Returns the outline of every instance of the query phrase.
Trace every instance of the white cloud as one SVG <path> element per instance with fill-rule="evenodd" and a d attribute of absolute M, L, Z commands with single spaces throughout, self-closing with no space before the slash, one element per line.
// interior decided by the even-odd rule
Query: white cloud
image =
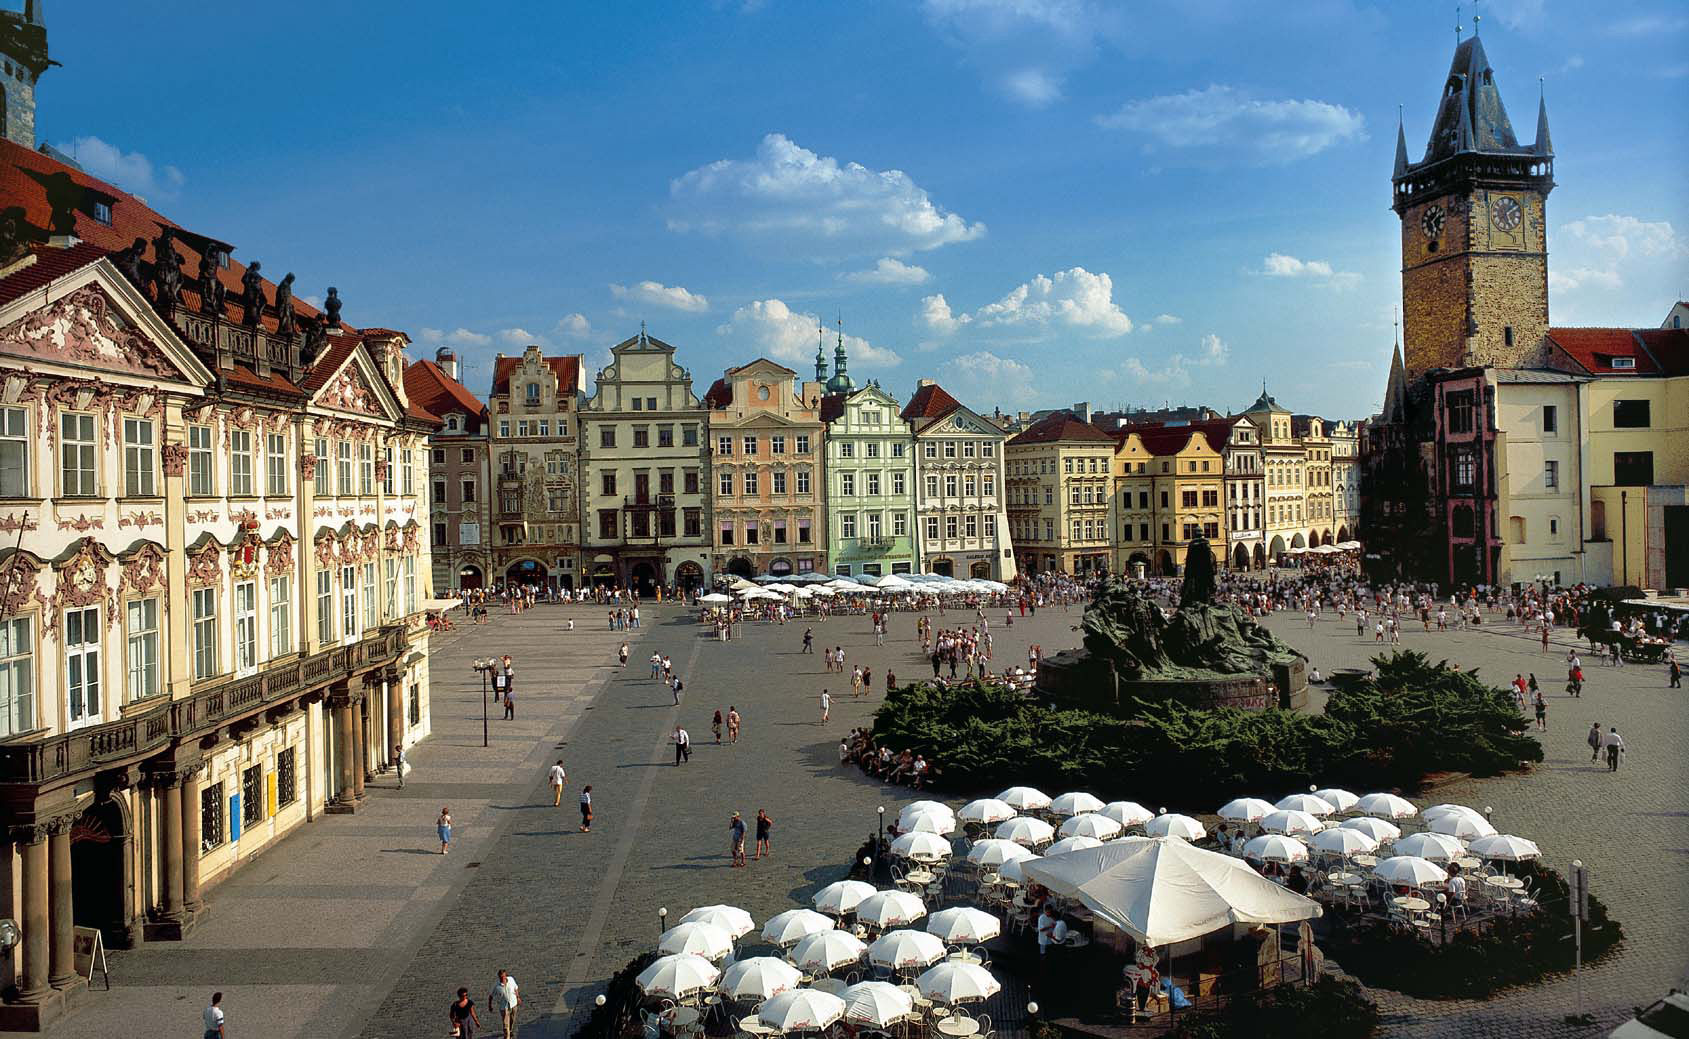
<path fill-rule="evenodd" d="M 1062 79 L 1046 70 L 1037 68 L 1025 68 L 1009 73 L 1003 80 L 1003 89 L 1013 98 L 1030 107 L 1036 108 L 1047 107 L 1062 96 Z"/>
<path fill-rule="evenodd" d="M 519 327 L 514 327 L 501 330 L 495 335 L 504 344 L 523 347 L 538 341 L 538 337 L 527 330 Z"/>
<path fill-rule="evenodd" d="M 1169 313 L 1163 313 L 1156 316 L 1152 319 L 1154 325 L 1163 326 L 1170 326 L 1182 324 L 1182 318 Z"/>
<path fill-rule="evenodd" d="M 818 330 L 822 323 L 819 317 L 813 314 L 794 311 L 780 299 L 756 300 L 736 310 L 729 321 L 717 328 L 717 334 L 746 341 L 746 348 L 794 365 L 805 372 L 820 341 Z M 847 334 L 842 338 L 851 364 L 893 366 L 901 363 L 901 357 L 893 350 L 876 346 L 861 337 Z M 827 334 L 825 350 L 830 360 L 836 343 L 835 336 Z M 857 382 L 863 382 L 858 367 Z"/>
<path fill-rule="evenodd" d="M 988 351 L 977 351 L 952 358 L 942 364 L 943 380 L 952 392 L 977 410 L 986 410 L 1003 403 L 1014 405 L 1026 403 L 1034 397 L 1032 368 L 1026 364 Z"/>
<path fill-rule="evenodd" d="M 1623 287 L 1623 279 L 1616 270 L 1585 266 L 1573 267 L 1556 265 L 1550 268 L 1548 276 L 1549 287 L 1558 291 L 1574 290 L 1587 287 L 1614 290 Z"/>
<path fill-rule="evenodd" d="M 1665 221 L 1648 222 L 1629 215 L 1609 214 L 1582 218 L 1563 225 L 1562 231 L 1582 243 L 1622 261 L 1634 255 L 1668 259 L 1681 257 L 1689 252 L 1689 248 L 1670 223 Z"/>
<path fill-rule="evenodd" d="M 926 269 L 918 265 L 906 264 L 894 258 L 885 257 L 878 260 L 874 268 L 867 270 L 852 272 L 842 275 L 844 280 L 859 284 L 876 285 L 896 285 L 903 286 L 923 284 L 930 279 L 930 274 Z"/>
<path fill-rule="evenodd" d="M 610 289 L 614 297 L 634 303 L 678 310 L 695 314 L 707 310 L 709 305 L 707 298 L 679 286 L 666 286 L 655 281 L 646 280 L 631 286 L 611 284 Z"/>
<path fill-rule="evenodd" d="M 1645 282 L 1673 276 L 1673 262 L 1689 256 L 1689 244 L 1668 221 L 1645 221 L 1625 214 L 1591 215 L 1562 224 L 1556 245 L 1556 259 L 1549 269 L 1549 287 L 1559 293 L 1594 288 L 1609 293 L 1625 287 L 1634 279 Z"/>
<path fill-rule="evenodd" d="M 670 230 L 740 234 L 787 239 L 811 252 L 822 242 L 840 254 L 905 253 L 976 239 L 985 234 L 985 224 L 969 221 L 937 205 L 904 171 L 892 169 L 878 171 L 811 152 L 779 133 L 770 133 L 761 140 L 755 156 L 747 159 L 724 159 L 692 170 L 670 183 L 673 212 L 667 223 Z"/>
<path fill-rule="evenodd" d="M 450 332 L 428 327 L 424 327 L 419 330 L 420 341 L 458 346 L 487 346 L 493 341 L 491 336 L 460 327 Z"/>
<path fill-rule="evenodd" d="M 1109 5 L 1086 0 L 925 0 L 922 7 L 928 22 L 946 42 L 961 53 L 965 63 L 975 68 L 989 85 L 1013 101 L 1030 108 L 1043 108 L 1060 99 L 1066 74 L 1093 59 L 1098 43 L 1121 33 L 1122 12 Z"/>
<path fill-rule="evenodd" d="M 1218 335 L 1210 333 L 1202 337 L 1194 356 L 1188 356 L 1182 352 L 1174 352 L 1161 366 L 1152 368 L 1136 356 L 1128 357 L 1123 361 L 1121 367 L 1126 377 L 1139 383 L 1168 388 L 1188 386 L 1192 381 L 1192 367 L 1209 368 L 1223 366 L 1229 361 L 1230 348 Z"/>
<path fill-rule="evenodd" d="M 590 335 L 593 330 L 589 320 L 582 314 L 576 312 L 565 315 L 557 322 L 555 330 L 556 334 L 564 336 L 579 337 Z"/>
<path fill-rule="evenodd" d="M 82 168 L 92 175 L 110 182 L 136 194 L 155 199 L 170 199 L 177 194 L 185 182 L 184 174 L 174 165 L 164 165 L 156 168 L 148 157 L 138 152 L 126 152 L 96 136 L 79 136 L 56 146 L 72 156 Z"/>
<path fill-rule="evenodd" d="M 997 301 L 986 305 L 970 314 L 954 314 L 944 296 L 934 295 L 923 299 L 919 320 L 935 334 L 950 334 L 967 323 L 983 327 L 1028 325 L 1037 326 L 1059 325 L 1084 330 L 1098 336 L 1113 337 L 1129 333 L 1133 327 L 1132 319 L 1113 301 L 1113 279 L 1106 273 L 1093 273 L 1077 266 L 1048 276 L 1039 275 L 1017 287 Z"/>
<path fill-rule="evenodd" d="M 1283 253 L 1273 252 L 1266 257 L 1257 273 L 1268 277 L 1302 279 L 1341 290 L 1351 288 L 1361 280 L 1359 274 L 1334 270 L 1329 262 L 1321 260 L 1303 260 Z"/>
<path fill-rule="evenodd" d="M 1098 117 L 1098 124 L 1142 136 L 1146 152 L 1182 153 L 1203 162 L 1222 161 L 1234 155 L 1261 165 L 1284 163 L 1315 155 L 1337 144 L 1365 138 L 1363 115 L 1339 105 L 1317 100 L 1262 100 L 1232 86 L 1212 85 L 1203 89 L 1130 101 L 1112 115 Z"/>
<path fill-rule="evenodd" d="M 1229 346 L 1217 335 L 1211 333 L 1203 336 L 1197 357 L 1195 362 L 1203 366 L 1217 366 L 1225 364 L 1229 359 Z"/>

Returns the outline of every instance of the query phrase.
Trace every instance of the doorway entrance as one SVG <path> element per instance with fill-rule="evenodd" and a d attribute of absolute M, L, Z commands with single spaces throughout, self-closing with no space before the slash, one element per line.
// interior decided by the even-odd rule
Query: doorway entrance
<path fill-rule="evenodd" d="M 643 598 L 655 597 L 658 583 L 658 575 L 655 567 L 650 562 L 640 561 L 631 565 L 629 573 L 629 587 Z"/>
<path fill-rule="evenodd" d="M 130 838 L 123 806 L 110 797 L 89 807 L 71 827 L 72 914 L 75 925 L 99 928 L 108 947 L 126 948 L 132 944 L 126 915 L 127 895 L 133 883 L 128 853 Z"/>

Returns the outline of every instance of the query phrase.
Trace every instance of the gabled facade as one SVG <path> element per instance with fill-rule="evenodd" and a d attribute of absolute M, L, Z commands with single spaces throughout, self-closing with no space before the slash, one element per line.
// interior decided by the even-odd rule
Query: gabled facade
<path fill-rule="evenodd" d="M 440 348 L 434 361 L 418 361 L 406 367 L 404 384 L 413 403 L 438 417 L 441 426 L 429 437 L 428 506 L 434 587 L 442 594 L 485 587 L 491 567 L 491 526 L 488 521 L 489 475 L 489 417 L 487 407 L 457 380 L 458 362 L 450 348 Z"/>
<path fill-rule="evenodd" d="M 518 357 L 497 356 L 489 401 L 489 447 L 493 492 L 489 502 L 492 518 L 492 580 L 508 584 L 569 589 L 577 586 L 582 538 L 579 411 L 582 400 L 582 355 L 544 356 L 538 346 L 530 346 Z"/>
<path fill-rule="evenodd" d="M 1003 492 L 1005 435 L 999 427 L 961 404 L 933 380 L 922 379 L 900 415 L 911 424 L 914 439 L 917 570 L 961 578 L 982 578 L 1007 581 L 1016 575 Z"/>
<path fill-rule="evenodd" d="M 1021 573 L 1062 572 L 1078 575 L 1107 572 L 1112 564 L 1111 506 L 1115 444 L 1111 436 L 1068 411 L 1054 412 L 1007 441 L 1005 448 L 1007 504 L 1017 565 Z"/>
<path fill-rule="evenodd" d="M 826 424 L 826 453 L 828 560 L 835 575 L 874 576 L 914 572 L 916 565 L 914 525 L 914 475 L 913 440 L 909 422 L 901 417 L 899 403 L 873 382 L 862 388 L 822 398 L 820 416 Z M 842 364 L 833 376 L 833 385 L 841 385 Z"/>
<path fill-rule="evenodd" d="M 1260 432 L 1265 497 L 1263 533 L 1269 565 L 1283 565 L 1290 549 L 1309 547 L 1309 518 L 1307 504 L 1307 451 L 1294 433 L 1292 414 L 1278 404 L 1265 390 L 1245 414 Z"/>

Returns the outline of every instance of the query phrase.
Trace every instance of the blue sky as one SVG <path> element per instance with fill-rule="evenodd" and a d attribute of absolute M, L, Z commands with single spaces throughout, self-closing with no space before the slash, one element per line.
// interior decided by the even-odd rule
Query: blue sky
<path fill-rule="evenodd" d="M 817 322 L 843 319 L 853 374 L 906 396 L 918 376 L 934 376 L 976 408 L 1201 401 L 1223 409 L 1246 407 L 1264 379 L 1285 405 L 1338 417 L 1365 416 L 1381 397 L 1399 291 L 1398 222 L 1388 207 L 1398 103 L 1404 107 L 1411 157 L 1419 158 L 1456 37 L 1450 3 L 1107 3 L 1091 0 L 872 0 L 832 5 L 784 0 L 644 4 L 413 2 L 408 3 L 215 5 L 51 4 L 52 69 L 42 79 L 37 133 L 190 226 L 235 242 L 238 256 L 295 273 L 307 298 L 337 285 L 352 323 L 408 329 L 421 357 L 450 342 L 469 363 L 464 382 L 484 394 L 492 355 L 534 342 L 602 364 L 609 346 L 640 327 L 676 345 L 701 389 L 724 368 L 765 354 L 808 374 Z M 1668 0 L 1593 5 L 1556 0 L 1479 3 L 1484 42 L 1519 136 L 1532 136 L 1539 77 L 1545 81 L 1560 185 L 1549 200 L 1552 316 L 1556 324 L 1657 325 L 1689 286 L 1689 141 L 1681 127 L 1689 86 L 1689 11 Z"/>

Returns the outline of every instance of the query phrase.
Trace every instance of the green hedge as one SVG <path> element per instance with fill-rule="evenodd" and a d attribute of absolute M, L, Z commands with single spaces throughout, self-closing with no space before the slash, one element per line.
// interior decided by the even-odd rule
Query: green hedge
<path fill-rule="evenodd" d="M 1430 771 L 1464 771 L 1486 776 L 1542 760 L 1542 750 L 1508 695 L 1485 686 L 1472 673 L 1451 671 L 1416 652 L 1376 658 L 1377 675 L 1334 691 L 1324 715 L 1278 710 L 1193 709 L 1173 702 L 1140 703 L 1132 720 L 1083 710 L 1053 708 L 1001 687 L 968 683 L 944 689 L 922 682 L 895 690 L 875 716 L 874 739 L 894 749 L 919 749 L 934 767 L 933 786 L 966 792 L 1016 784 L 1090 789 L 1102 794 L 1183 807 L 1217 805 L 1233 797 L 1323 784 L 1379 789 L 1416 787 Z"/>
<path fill-rule="evenodd" d="M 1317 1036 L 1321 1039 L 1367 1039 L 1375 1033 L 1381 1017 L 1376 1006 L 1357 983 L 1326 976 L 1311 986 L 1283 985 L 1261 992 L 1238 997 L 1219 1009 L 1199 1011 L 1180 1019 L 1167 1035 L 1169 1039 L 1294 1039 Z"/>
<path fill-rule="evenodd" d="M 658 954 L 652 952 L 642 954 L 631 961 L 611 978 L 604 993 L 606 1000 L 602 1006 L 595 1006 L 588 1020 L 575 1031 L 573 1039 L 622 1039 L 637 1019 L 636 1014 L 642 999 L 635 983 L 638 974 L 658 958 Z"/>
<path fill-rule="evenodd" d="M 1380 923 L 1344 930 L 1322 945 L 1329 956 L 1351 974 L 1372 986 L 1391 988 L 1420 999 L 1483 998 L 1505 987 L 1535 983 L 1548 975 L 1570 971 L 1576 963 L 1568 884 L 1562 875 L 1548 866 L 1528 863 L 1512 871 L 1535 882 L 1540 911 L 1498 918 L 1479 934 L 1463 931 L 1443 944 L 1429 943 Z M 1583 933 L 1584 963 L 1592 963 L 1610 953 L 1624 938 L 1621 924 L 1610 918 L 1604 904 L 1591 893 L 1589 901 L 1590 919 Z"/>

